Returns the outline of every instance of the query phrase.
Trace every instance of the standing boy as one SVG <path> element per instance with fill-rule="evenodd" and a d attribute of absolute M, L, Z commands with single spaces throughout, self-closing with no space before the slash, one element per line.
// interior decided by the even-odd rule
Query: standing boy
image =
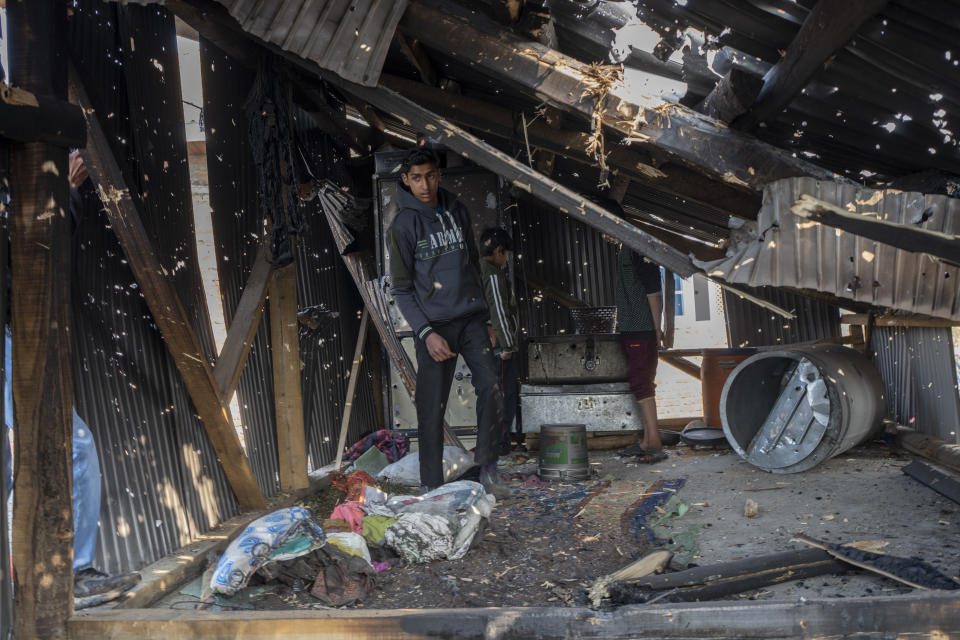
<path fill-rule="evenodd" d="M 504 409 L 500 432 L 500 456 L 508 455 L 511 449 L 510 432 L 516 415 L 518 382 L 516 366 L 516 355 L 519 348 L 519 311 L 514 291 L 506 266 L 509 262 L 512 249 L 511 238 L 503 228 L 493 227 L 485 230 L 481 235 L 480 244 L 481 260 L 481 273 L 486 298 L 491 314 L 491 323 L 496 335 L 495 353 L 499 360 L 501 388 L 503 395 Z"/>
<path fill-rule="evenodd" d="M 399 210 L 388 231 L 390 252 L 391 292 L 401 312 L 414 332 L 418 370 L 415 403 L 417 411 L 421 485 L 428 490 L 444 484 L 442 423 L 459 352 L 470 369 L 477 398 L 477 442 L 474 461 L 481 467 L 480 480 L 490 493 L 503 498 L 508 491 L 500 482 L 496 466 L 503 401 L 498 383 L 499 371 L 493 350 L 496 341 L 479 276 L 479 260 L 467 209 L 449 192 L 439 188 L 440 172 L 436 156 L 428 149 L 417 149 L 409 153 L 401 168 L 402 185 L 399 191 Z"/>
<path fill-rule="evenodd" d="M 639 406 L 643 422 L 643 434 L 638 461 L 642 463 L 655 463 L 666 458 L 659 435 L 655 394 L 655 380 L 658 362 L 658 353 L 663 337 L 661 319 L 663 307 L 660 268 L 629 248 L 621 245 L 618 257 L 618 278 L 616 290 L 617 319 L 622 345 L 628 364 L 628 380 Z M 619 215 L 623 218 L 623 211 L 617 203 L 606 203 Z"/>

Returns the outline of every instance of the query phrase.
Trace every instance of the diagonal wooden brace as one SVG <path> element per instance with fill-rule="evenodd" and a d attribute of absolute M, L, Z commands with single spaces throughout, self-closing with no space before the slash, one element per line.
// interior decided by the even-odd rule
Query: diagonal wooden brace
<path fill-rule="evenodd" d="M 102 128 L 94 114 L 90 100 L 76 71 L 70 66 L 70 91 L 72 100 L 83 108 L 89 129 L 88 143 L 84 155 L 91 177 L 96 185 L 107 215 L 124 251 L 153 317 L 169 350 L 239 503 L 243 509 L 263 509 L 266 503 L 229 416 L 229 411 L 215 379 L 212 368 L 204 358 L 197 336 L 193 332 L 186 313 L 171 283 L 164 273 L 146 229 L 142 222 Z"/>

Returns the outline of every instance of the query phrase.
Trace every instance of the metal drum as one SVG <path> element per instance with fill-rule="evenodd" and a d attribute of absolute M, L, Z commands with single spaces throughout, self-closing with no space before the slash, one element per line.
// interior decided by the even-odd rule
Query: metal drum
<path fill-rule="evenodd" d="M 724 386 L 721 398 L 720 411 L 724 434 L 736 452 L 754 466 L 775 473 L 790 473 L 804 471 L 863 442 L 877 431 L 885 411 L 882 380 L 873 365 L 861 354 L 849 348 L 833 345 L 816 345 L 761 352 L 744 361 L 731 373 Z"/>
<path fill-rule="evenodd" d="M 539 475 L 543 480 L 585 480 L 589 478 L 589 466 L 585 424 L 542 424 L 540 430 Z"/>

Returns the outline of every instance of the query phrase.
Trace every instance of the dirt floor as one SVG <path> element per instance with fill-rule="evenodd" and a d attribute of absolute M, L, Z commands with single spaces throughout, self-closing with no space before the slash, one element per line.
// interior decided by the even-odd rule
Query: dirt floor
<path fill-rule="evenodd" d="M 375 589 L 357 608 L 408 608 L 510 606 L 586 606 L 586 591 L 596 578 L 619 569 L 652 548 L 667 546 L 675 550 L 675 567 L 705 565 L 806 547 L 790 539 L 797 532 L 835 543 L 870 540 L 887 554 L 924 559 L 946 575 L 956 577 L 960 567 L 959 506 L 900 472 L 912 458 L 894 453 L 883 444 L 871 444 L 848 452 L 800 475 L 774 475 L 755 469 L 729 451 L 694 451 L 684 446 L 670 448 L 670 459 L 652 466 L 639 465 L 612 452 L 591 452 L 592 477 L 589 482 L 544 484 L 530 478 L 536 463 L 507 465 L 516 498 L 497 503 L 487 527 L 465 558 L 457 561 L 438 561 L 424 565 L 396 566 L 378 575 Z M 912 588 L 882 577 L 857 570 L 768 587 L 731 598 L 796 600 L 815 597 L 844 597 L 905 593 Z M 257 587 L 236 608 L 324 608 L 309 593 L 306 588 Z M 159 606 L 191 607 L 190 587 L 165 599 Z M 748 498 L 759 505 L 759 513 L 753 518 L 743 515 Z"/>

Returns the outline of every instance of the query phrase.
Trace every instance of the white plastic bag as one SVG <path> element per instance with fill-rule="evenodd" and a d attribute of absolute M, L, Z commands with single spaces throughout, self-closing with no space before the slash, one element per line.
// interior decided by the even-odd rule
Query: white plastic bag
<path fill-rule="evenodd" d="M 400 460 L 387 466 L 381 470 L 378 477 L 393 482 L 409 486 L 417 486 L 421 485 L 420 473 L 419 450 L 408 454 Z M 443 476 L 445 482 L 461 475 L 469 469 L 474 466 L 473 454 L 454 446 L 444 446 L 443 453 Z"/>

